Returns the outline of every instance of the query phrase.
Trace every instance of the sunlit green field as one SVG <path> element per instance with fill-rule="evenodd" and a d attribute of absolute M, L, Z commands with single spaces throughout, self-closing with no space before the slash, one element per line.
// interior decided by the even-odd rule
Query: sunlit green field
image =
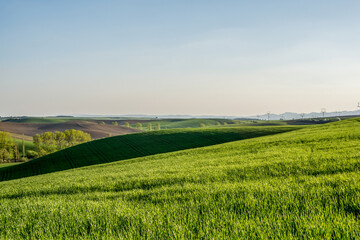
<path fill-rule="evenodd" d="M 230 126 L 237 123 L 238 123 L 242 122 L 237 120 L 219 119 L 165 119 L 164 120 L 152 121 L 148 121 L 155 127 L 157 123 L 160 123 L 161 128 L 164 129 L 185 128 L 199 128 L 203 123 L 203 126 L 208 127 L 212 127 L 225 124 Z M 144 122 L 143 125 L 144 130 L 148 129 L 147 128 L 147 122 Z M 137 126 L 134 124 L 130 125 L 135 128 Z"/>
<path fill-rule="evenodd" d="M 70 169 L 80 167 L 122 160 L 151 155 L 199 147 L 214 145 L 221 143 L 251 138 L 285 132 L 299 129 L 299 127 L 286 126 L 284 127 L 246 127 L 211 129 L 184 129 L 156 131 L 116 136 L 111 138 L 102 139 L 79 145 L 75 147 L 66 149 L 25 163 L 14 167 L 0 170 L 0 181 L 13 179 L 35 175 Z"/>
<path fill-rule="evenodd" d="M 316 126 L 311 126 L 293 131 L 199 148 L 166 153 L 74 169 L 4 182 L 0 182 L 0 237 L 11 239 L 193 239 L 358 239 L 360 234 L 360 119 L 354 119 Z"/>
<path fill-rule="evenodd" d="M 15 164 L 20 164 L 18 163 L 0 163 L 0 168 L 2 168 L 17 165 Z"/>
<path fill-rule="evenodd" d="M 24 141 L 25 149 L 25 151 L 32 150 L 34 150 L 34 143 L 30 141 Z M 18 143 L 18 148 L 20 156 L 21 158 L 22 156 L 22 140 L 18 139 L 16 139 L 17 145 Z"/>

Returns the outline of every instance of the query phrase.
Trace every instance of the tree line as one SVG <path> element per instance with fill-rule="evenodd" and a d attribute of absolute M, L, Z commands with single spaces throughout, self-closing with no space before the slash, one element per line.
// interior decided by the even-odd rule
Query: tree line
<path fill-rule="evenodd" d="M 142 123 L 138 122 L 135 124 L 135 128 L 140 130 L 144 130 Z M 148 123 L 146 129 L 146 130 L 151 131 L 153 130 L 153 126 L 152 123 Z M 160 130 L 161 128 L 160 123 L 156 123 L 154 129 L 156 130 Z M 125 122 L 124 127 L 131 128 L 133 127 L 127 122 Z"/>
<path fill-rule="evenodd" d="M 0 163 L 7 162 L 12 161 L 10 160 L 21 161 L 25 161 L 26 159 L 25 148 L 24 139 L 22 139 L 22 156 L 20 159 L 19 147 L 17 141 L 11 137 L 10 133 L 6 132 L 1 132 L 0 130 Z"/>
<path fill-rule="evenodd" d="M 124 127 L 129 128 L 133 128 L 141 130 L 144 130 L 142 123 L 138 122 L 134 125 L 136 126 L 134 128 L 129 122 L 125 122 L 123 126 Z M 146 130 L 151 131 L 153 130 L 153 126 L 152 123 L 148 123 L 146 127 Z M 154 130 L 160 130 L 161 128 L 160 124 L 159 122 L 155 124 Z M 118 122 L 117 121 L 115 121 L 111 123 L 113 126 L 119 126 Z M 107 124 L 103 121 L 99 121 L 98 124 L 100 125 L 104 125 Z"/>
<path fill-rule="evenodd" d="M 62 132 L 57 131 L 53 133 L 51 132 L 46 132 L 42 134 L 37 134 L 33 137 L 34 147 L 37 156 L 43 156 L 75 145 L 86 142 L 91 141 L 91 137 L 90 134 L 84 132 L 79 130 L 69 129 L 71 130 L 66 130 Z"/>

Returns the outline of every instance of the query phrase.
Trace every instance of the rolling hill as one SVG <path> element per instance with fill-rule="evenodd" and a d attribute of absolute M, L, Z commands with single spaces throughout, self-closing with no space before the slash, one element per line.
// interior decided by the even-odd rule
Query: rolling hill
<path fill-rule="evenodd" d="M 182 119 L 166 119 L 144 118 L 115 118 L 117 117 L 112 118 L 106 117 L 102 118 L 90 117 L 32 117 L 26 117 L 22 118 L 7 119 L 3 123 L 25 123 L 29 126 L 39 124 L 59 124 L 71 122 L 84 123 L 97 123 L 100 121 L 102 121 L 109 125 L 111 125 L 115 120 L 121 127 L 127 122 L 134 128 L 136 128 L 136 123 L 142 123 L 145 130 L 148 123 L 152 123 L 155 127 L 155 124 L 160 123 L 162 129 L 185 128 L 196 128 L 200 127 L 200 124 L 203 123 L 207 126 L 215 126 L 219 122 L 222 124 L 226 123 L 229 124 L 239 123 L 242 122 L 238 120 L 220 119 Z"/>
<path fill-rule="evenodd" d="M 154 127 L 157 123 L 160 123 L 161 127 L 166 129 L 183 128 L 199 128 L 201 123 L 202 124 L 203 124 L 207 127 L 216 126 L 218 122 L 222 125 L 225 123 L 231 125 L 237 123 L 241 122 L 240 121 L 225 119 L 165 119 L 161 120 L 149 120 L 148 122 L 152 123 Z M 143 124 L 145 128 L 146 126 L 146 122 Z"/>
<path fill-rule="evenodd" d="M 101 125 L 95 122 L 81 121 L 68 121 L 70 122 L 50 123 L 38 123 L 6 122 L 0 122 L 0 131 L 4 131 L 9 132 L 15 134 L 23 134 L 29 136 L 33 136 L 36 134 L 41 134 L 45 132 L 66 131 L 64 130 L 71 129 L 80 130 L 84 132 L 89 133 L 93 139 L 97 139 L 110 136 L 109 134 L 113 136 L 132 133 L 141 131 L 140 130 L 110 125 Z"/>
<path fill-rule="evenodd" d="M 59 171 L 91 165 L 157 154 L 211 145 L 238 140 L 268 135 L 294 130 L 298 128 L 290 127 L 265 127 L 259 128 L 251 127 L 233 128 L 211 129 L 189 129 L 156 131 L 124 135 L 93 141 L 70 148 L 12 167 L 0 169 L 0 181 Z"/>
<path fill-rule="evenodd" d="M 357 239 L 360 232 L 360 118 L 321 125 L 311 126 L 293 131 L 210 146 L 142 157 L 8 181 L 0 182 L 0 238 L 17 239 L 33 238 L 40 239 L 188 239 Z M 74 158 L 81 162 L 84 158 L 80 156 Z"/>

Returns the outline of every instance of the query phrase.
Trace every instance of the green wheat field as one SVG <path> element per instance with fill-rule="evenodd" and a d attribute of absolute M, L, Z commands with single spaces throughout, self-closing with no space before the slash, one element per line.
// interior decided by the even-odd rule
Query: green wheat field
<path fill-rule="evenodd" d="M 351 119 L 314 126 L 250 126 L 165 130 L 140 133 L 102 139 L 83 144 L 21 164 L 0 166 L 0 238 L 5 239 L 356 239 L 360 238 L 360 119 Z"/>

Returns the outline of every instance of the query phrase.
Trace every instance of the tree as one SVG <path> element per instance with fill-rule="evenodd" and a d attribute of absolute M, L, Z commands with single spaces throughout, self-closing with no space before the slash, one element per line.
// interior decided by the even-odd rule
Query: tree
<path fill-rule="evenodd" d="M 201 122 L 200 127 L 205 127 L 205 125 L 206 124 L 202 123 Z"/>
<path fill-rule="evenodd" d="M 124 125 L 124 127 L 130 128 L 130 126 L 129 122 L 125 122 Z"/>
<path fill-rule="evenodd" d="M 39 156 L 43 156 L 69 147 L 74 146 L 81 143 L 87 142 L 91 140 L 90 134 L 83 132 L 79 130 L 70 129 L 63 132 L 57 132 L 53 133 L 49 132 L 46 132 L 41 135 L 37 134 L 33 137 L 33 141 L 35 146 L 35 150 Z"/>
<path fill-rule="evenodd" d="M 118 126 L 118 122 L 116 121 L 115 121 L 111 123 L 113 124 L 111 125 Z"/>
<path fill-rule="evenodd" d="M 105 125 L 105 122 L 103 121 L 98 122 L 99 125 Z"/>
<path fill-rule="evenodd" d="M 14 146 L 14 159 L 16 163 L 19 159 L 19 155 L 18 144 L 16 140 L 14 138 L 13 142 L 14 140 L 13 148 Z"/>
<path fill-rule="evenodd" d="M 152 123 L 148 123 L 147 127 L 148 131 L 152 131 Z"/>
<path fill-rule="evenodd" d="M 59 150 L 66 148 L 68 144 L 66 140 L 66 136 L 64 132 L 62 132 L 56 131 L 55 134 L 55 140 L 57 147 L 58 145 Z"/>
<path fill-rule="evenodd" d="M 14 140 L 12 140 L 11 136 L 9 133 L 5 132 L 0 132 L 0 160 L 1 162 L 5 162 L 13 158 L 15 154 L 15 145 L 17 145 L 18 144 L 14 144 Z"/>
<path fill-rule="evenodd" d="M 51 132 L 46 132 L 41 135 L 41 139 L 43 143 L 42 147 L 44 151 L 48 153 L 52 153 L 58 150 L 57 147 L 55 138 L 55 134 Z"/>
<path fill-rule="evenodd" d="M 142 130 L 142 125 L 139 121 L 137 124 L 136 122 L 136 127 L 137 129 Z"/>
<path fill-rule="evenodd" d="M 83 131 L 71 129 L 69 130 L 67 130 L 63 133 L 65 133 L 65 139 L 67 142 L 68 146 L 73 146 L 82 143 L 86 142 L 91 141 L 91 137 L 90 134 L 82 132 Z"/>
<path fill-rule="evenodd" d="M 217 127 L 218 126 L 221 126 L 221 123 L 220 122 L 216 122 Z"/>
<path fill-rule="evenodd" d="M 22 137 L 22 157 L 25 158 L 26 158 L 25 146 L 24 135 Z"/>
<path fill-rule="evenodd" d="M 155 130 L 160 130 L 161 129 L 159 121 L 157 124 L 156 122 Z"/>
<path fill-rule="evenodd" d="M 10 158 L 10 153 L 6 150 L 8 149 L 3 149 L 5 148 L 1 149 L 0 150 L 0 162 L 5 162 L 9 160 Z"/>
<path fill-rule="evenodd" d="M 38 153 L 40 152 L 41 148 L 41 138 L 39 134 L 37 134 L 33 136 L 34 150 Z"/>

